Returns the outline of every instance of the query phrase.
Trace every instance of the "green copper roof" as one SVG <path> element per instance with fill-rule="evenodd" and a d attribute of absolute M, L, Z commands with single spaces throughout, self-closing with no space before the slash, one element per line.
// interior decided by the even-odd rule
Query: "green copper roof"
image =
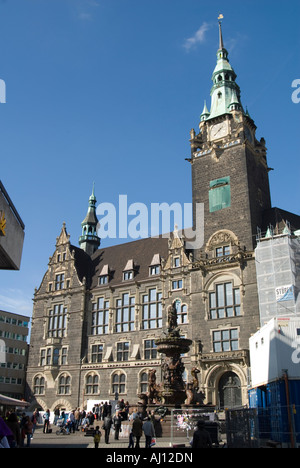
<path fill-rule="evenodd" d="M 234 106 L 235 109 L 243 110 L 240 98 L 240 89 L 236 82 L 236 75 L 228 60 L 228 52 L 224 46 L 221 24 L 219 21 L 219 48 L 217 52 L 217 63 L 212 76 L 213 86 L 211 90 L 211 108 L 208 120 L 230 112 Z"/>

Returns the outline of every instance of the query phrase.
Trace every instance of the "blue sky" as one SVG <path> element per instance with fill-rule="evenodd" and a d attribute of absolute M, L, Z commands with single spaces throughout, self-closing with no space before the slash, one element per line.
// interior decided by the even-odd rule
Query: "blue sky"
<path fill-rule="evenodd" d="M 55 241 L 65 220 L 73 244 L 77 245 L 93 182 L 98 201 L 117 204 L 120 193 L 128 195 L 128 203 L 141 202 L 149 206 L 150 202 L 191 203 L 191 173 L 189 164 L 184 160 L 190 156 L 189 135 L 191 128 L 197 129 L 205 98 L 210 103 L 211 76 L 215 66 L 218 43 L 218 15 L 222 12 L 224 41 L 242 93 L 242 101 L 257 125 L 257 136 L 266 138 L 269 166 L 276 169 L 269 174 L 273 205 L 299 214 L 299 189 L 300 105 L 292 102 L 292 82 L 300 77 L 299 52 L 299 24 L 300 0 L 205 1 L 201 0 L 0 0 L 0 78 L 6 82 L 7 99 L 5 104 L 0 104 L 0 140 L 1 162 L 0 177 L 25 223 L 26 233 L 21 270 L 17 272 L 0 271 L 0 308 L 25 315 L 31 315 L 33 293 L 46 271 L 49 257 L 55 249 Z M 102 240 L 103 247 L 110 244 L 110 240 Z"/>

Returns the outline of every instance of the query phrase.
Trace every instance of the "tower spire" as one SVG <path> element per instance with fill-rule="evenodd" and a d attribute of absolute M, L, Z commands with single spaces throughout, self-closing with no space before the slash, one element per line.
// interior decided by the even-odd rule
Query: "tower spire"
<path fill-rule="evenodd" d="M 96 215 L 96 203 L 97 201 L 95 195 L 95 185 L 93 182 L 93 188 L 91 196 L 89 198 L 89 205 L 87 214 L 85 218 L 81 224 L 82 228 L 82 234 L 79 239 L 79 244 L 82 249 L 91 256 L 95 252 L 100 245 L 100 239 L 97 234 L 98 219 Z"/>
<path fill-rule="evenodd" d="M 221 13 L 218 18 L 219 28 L 219 50 L 225 49 L 224 48 L 223 38 L 222 31 L 222 22 L 223 16 Z"/>
<path fill-rule="evenodd" d="M 218 18 L 219 30 L 219 47 L 217 53 L 217 63 L 212 76 L 213 86 L 211 90 L 211 107 L 209 115 L 205 120 L 209 120 L 222 115 L 228 114 L 233 110 L 243 110 L 240 98 L 240 89 L 236 82 L 236 75 L 229 62 L 228 56 L 228 52 L 224 45 L 222 29 L 222 22 L 223 16 L 221 13 Z"/>

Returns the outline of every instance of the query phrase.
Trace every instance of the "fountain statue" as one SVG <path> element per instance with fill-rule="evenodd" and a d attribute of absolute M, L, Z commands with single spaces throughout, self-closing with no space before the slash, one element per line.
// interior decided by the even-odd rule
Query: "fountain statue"
<path fill-rule="evenodd" d="M 187 397 L 186 388 L 183 378 L 183 374 L 185 369 L 181 356 L 189 351 L 192 341 L 188 339 L 181 337 L 177 319 L 177 313 L 175 305 L 174 303 L 168 310 L 168 327 L 164 337 L 156 339 L 155 342 L 158 352 L 165 354 L 164 360 L 162 364 L 162 385 L 159 394 L 164 404 L 171 405 L 180 405 L 184 403 Z"/>

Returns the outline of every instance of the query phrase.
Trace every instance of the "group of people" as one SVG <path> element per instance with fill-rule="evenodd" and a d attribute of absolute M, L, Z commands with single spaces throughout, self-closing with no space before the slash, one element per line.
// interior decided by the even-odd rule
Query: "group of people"
<path fill-rule="evenodd" d="M 119 436 L 122 429 L 122 421 L 129 419 L 130 423 L 129 443 L 128 448 L 140 448 L 140 440 L 143 434 L 145 435 L 145 448 L 150 448 L 153 443 L 153 439 L 155 438 L 154 421 L 153 422 L 154 415 L 143 417 L 143 415 L 135 410 L 129 417 L 129 404 L 128 407 L 127 417 L 124 418 L 122 406 L 117 404 L 114 417 L 109 410 L 103 418 L 103 423 L 101 429 L 104 430 L 104 438 L 105 444 L 109 444 L 109 440 L 111 429 L 114 428 L 114 439 L 119 441 Z M 97 425 L 94 431 L 94 438 L 95 448 L 98 448 L 101 437 L 100 427 Z"/>
<path fill-rule="evenodd" d="M 38 412 L 34 411 L 33 415 L 31 417 L 23 413 L 20 420 L 15 412 L 8 412 L 6 415 L 5 420 L 0 417 L 0 448 L 11 448 L 26 447 L 30 447 L 31 441 L 33 437 L 34 432 L 36 428 L 38 417 Z"/>

